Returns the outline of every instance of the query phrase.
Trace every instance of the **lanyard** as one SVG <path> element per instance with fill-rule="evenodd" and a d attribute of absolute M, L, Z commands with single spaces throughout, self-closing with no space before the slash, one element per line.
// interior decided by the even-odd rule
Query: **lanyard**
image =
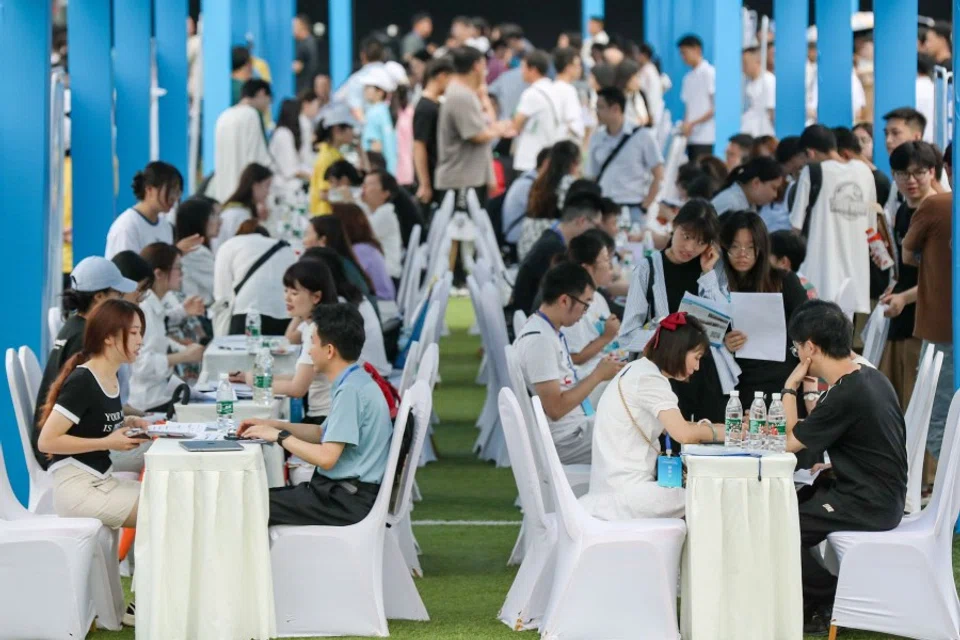
<path fill-rule="evenodd" d="M 356 362 L 347 368 L 341 375 L 339 383 L 337 385 L 338 389 L 347 379 L 352 373 L 359 369 L 359 366 Z"/>
<path fill-rule="evenodd" d="M 565 336 L 561 331 L 557 329 L 545 314 L 544 314 L 539 310 L 535 313 L 540 316 L 544 321 L 548 323 L 553 330 L 557 333 L 562 343 L 568 362 L 568 364 L 573 374 L 575 382 L 579 382 L 578 376 L 569 351 L 569 347 Z"/>

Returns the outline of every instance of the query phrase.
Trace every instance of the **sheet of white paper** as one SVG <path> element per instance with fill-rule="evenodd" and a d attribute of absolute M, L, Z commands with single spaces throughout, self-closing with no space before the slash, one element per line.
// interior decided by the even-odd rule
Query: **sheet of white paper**
<path fill-rule="evenodd" d="M 161 425 L 153 425 L 148 428 L 149 435 L 179 437 L 192 437 L 202 439 L 217 439 L 215 438 L 210 438 L 209 434 L 217 434 L 217 422 L 205 423 L 186 423 L 170 421 Z"/>
<path fill-rule="evenodd" d="M 731 292 L 732 322 L 733 328 L 746 334 L 747 340 L 744 346 L 736 353 L 736 357 L 770 361 L 784 362 L 786 354 L 786 323 L 783 308 L 783 299 L 781 293 L 747 293 Z"/>
<path fill-rule="evenodd" d="M 820 470 L 813 472 L 809 469 L 801 469 L 795 471 L 794 481 L 796 485 L 807 486 L 813 485 L 814 482 L 821 472 Z"/>
<path fill-rule="evenodd" d="M 716 347 L 720 347 L 731 319 L 731 305 L 706 299 L 689 293 L 685 293 L 678 310 L 687 313 L 699 319 L 704 326 L 711 344 Z"/>

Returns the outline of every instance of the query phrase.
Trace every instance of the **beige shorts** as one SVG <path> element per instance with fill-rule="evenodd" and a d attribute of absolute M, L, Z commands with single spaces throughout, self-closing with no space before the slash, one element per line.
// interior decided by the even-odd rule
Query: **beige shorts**
<path fill-rule="evenodd" d="M 53 471 L 54 487 L 54 507 L 57 514 L 62 517 L 86 517 L 98 519 L 106 525 L 115 529 L 122 527 L 128 516 L 138 505 L 140 489 L 140 482 L 117 478 L 109 475 L 105 478 L 101 478 L 75 465 L 65 465 Z"/>

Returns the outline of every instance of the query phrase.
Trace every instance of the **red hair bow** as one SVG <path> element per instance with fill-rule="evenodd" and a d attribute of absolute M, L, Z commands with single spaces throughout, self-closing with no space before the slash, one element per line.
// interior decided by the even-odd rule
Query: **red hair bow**
<path fill-rule="evenodd" d="M 675 312 L 663 318 L 660 322 L 653 338 L 654 342 L 653 347 L 658 348 L 660 333 L 662 329 L 666 329 L 671 332 L 676 330 L 679 327 L 687 324 L 686 316 L 686 312 Z"/>

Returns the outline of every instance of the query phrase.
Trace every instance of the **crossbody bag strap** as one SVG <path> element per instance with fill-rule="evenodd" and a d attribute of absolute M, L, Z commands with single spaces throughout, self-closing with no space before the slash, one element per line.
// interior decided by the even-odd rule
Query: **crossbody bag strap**
<path fill-rule="evenodd" d="M 262 255 L 258 259 L 250 268 L 240 282 L 234 288 L 234 296 L 238 295 L 240 291 L 247 282 L 256 272 L 262 266 L 274 255 L 282 248 L 289 246 L 286 241 L 280 240 Z"/>
<path fill-rule="evenodd" d="M 604 161 L 601 166 L 597 176 L 594 182 L 599 183 L 602 177 L 609 166 L 623 148 L 629 141 L 642 127 L 636 127 L 631 133 L 624 136 L 614 148 L 610 154 Z"/>
<path fill-rule="evenodd" d="M 623 374 L 622 372 L 617 381 L 618 393 L 624 409 L 630 421 L 633 425 L 640 433 L 649 446 L 659 455 L 660 454 L 659 441 L 655 447 L 650 439 L 635 419 L 625 399 L 622 388 L 622 382 Z"/>

